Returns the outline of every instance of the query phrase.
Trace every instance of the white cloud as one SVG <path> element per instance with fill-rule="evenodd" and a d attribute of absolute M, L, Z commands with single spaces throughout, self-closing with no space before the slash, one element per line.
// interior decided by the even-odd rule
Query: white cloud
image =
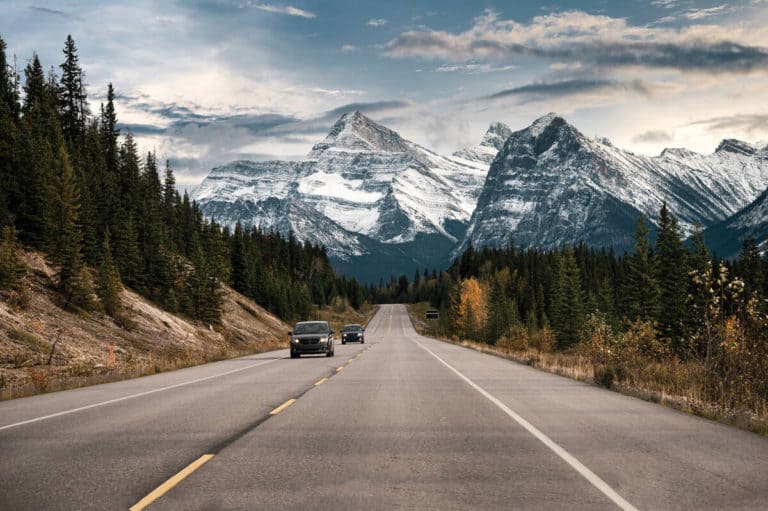
<path fill-rule="evenodd" d="M 305 10 L 288 5 L 277 5 L 269 3 L 258 3 L 252 5 L 254 8 L 268 12 L 308 18 L 316 18 L 316 14 Z"/>
<path fill-rule="evenodd" d="M 348 44 L 344 44 L 340 49 L 341 52 L 348 53 L 352 53 L 358 51 L 358 47 L 354 45 Z"/>
<path fill-rule="evenodd" d="M 768 34 L 761 19 L 748 20 L 732 25 L 698 24 L 680 28 L 630 24 L 627 19 L 574 11 L 558 12 L 534 17 L 528 22 L 500 19 L 498 13 L 486 9 L 468 30 L 456 33 L 422 27 L 402 33 L 383 46 L 385 55 L 395 58 L 411 58 L 434 59 L 457 62 L 475 59 L 519 59 L 528 58 L 561 61 L 572 60 L 610 68 L 636 66 L 717 72 L 731 71 L 744 72 L 759 68 L 768 69 Z M 717 6 L 713 12 L 721 12 Z"/>
<path fill-rule="evenodd" d="M 691 20 L 696 20 L 722 14 L 726 11 L 727 5 L 723 4 L 715 7 L 698 9 L 689 9 L 682 15 Z"/>
<path fill-rule="evenodd" d="M 374 19 L 369 19 L 367 23 L 368 26 L 376 27 L 380 27 L 386 25 L 388 22 L 388 20 L 381 18 L 372 18 Z"/>
<path fill-rule="evenodd" d="M 509 71 L 517 68 L 516 65 L 495 66 L 487 63 L 470 63 L 468 64 L 448 64 L 442 65 L 435 69 L 435 72 L 446 73 L 455 72 L 459 72 L 468 74 L 489 73 Z"/>

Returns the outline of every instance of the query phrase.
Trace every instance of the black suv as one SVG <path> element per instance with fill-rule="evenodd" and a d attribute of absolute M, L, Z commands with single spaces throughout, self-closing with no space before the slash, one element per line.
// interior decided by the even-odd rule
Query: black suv
<path fill-rule="evenodd" d="M 365 341 L 364 334 L 365 330 L 360 325 L 356 324 L 349 324 L 342 327 L 341 332 L 341 340 L 342 344 L 346 344 L 348 342 L 357 342 L 364 343 Z"/>
<path fill-rule="evenodd" d="M 296 323 L 293 330 L 289 334 L 291 338 L 290 345 L 290 354 L 291 358 L 299 358 L 301 354 L 324 354 L 328 357 L 334 356 L 334 345 L 333 332 L 327 321 L 309 321 Z"/>

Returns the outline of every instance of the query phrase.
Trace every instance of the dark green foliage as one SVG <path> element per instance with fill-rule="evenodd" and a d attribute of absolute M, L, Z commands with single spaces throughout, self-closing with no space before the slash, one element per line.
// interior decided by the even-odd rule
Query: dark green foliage
<path fill-rule="evenodd" d="M 95 118 L 88 112 L 84 79 L 74 39 L 66 37 L 60 81 L 52 73 L 47 79 L 37 54 L 26 67 L 23 103 L 19 103 L 17 79 L 6 63 L 5 44 L 0 38 L 0 225 L 18 230 L 20 240 L 33 248 L 45 250 L 60 268 L 59 284 L 66 306 L 90 310 L 96 304 L 86 264 L 99 269 L 97 292 L 107 314 L 121 316 L 118 297 L 121 282 L 170 311 L 179 312 L 208 323 L 220 323 L 223 296 L 221 284 L 225 282 L 287 320 L 309 317 L 313 304 L 326 305 L 339 295 L 358 307 L 369 299 L 369 289 L 334 274 L 324 248 L 298 242 L 292 234 L 287 237 L 236 226 L 235 233 L 204 217 L 186 193 L 180 197 L 170 162 L 166 162 L 162 183 L 154 152 L 141 159 L 133 136 L 128 132 L 121 143 L 113 85 L 108 85 L 105 103 Z M 13 283 L 15 242 L 3 241 L 0 281 Z"/>
<path fill-rule="evenodd" d="M 75 151 L 82 144 L 85 133 L 88 110 L 87 106 L 83 71 L 80 67 L 75 43 L 72 37 L 68 35 L 65 44 L 64 52 L 65 60 L 60 66 L 62 70 L 61 83 L 60 107 L 62 130 L 71 151 Z"/>
<path fill-rule="evenodd" d="M 46 238 L 47 246 L 54 262 L 60 266 L 59 279 L 59 288 L 65 300 L 65 305 L 86 310 L 93 309 L 93 292 L 88 275 L 82 260 L 82 232 L 79 225 L 80 211 L 80 196 L 72 167 L 65 149 L 61 146 L 54 164 L 53 174 L 48 187 L 48 199 L 46 203 Z"/>
<path fill-rule="evenodd" d="M 563 253 L 557 255 L 556 274 L 551 293 L 550 317 L 557 334 L 558 347 L 564 349 L 578 343 L 581 326 L 584 320 L 582 291 L 580 277 L 580 271 L 572 250 L 568 247 Z"/>
<path fill-rule="evenodd" d="M 512 243 L 505 248 L 469 247 L 446 272 L 428 274 L 411 284 L 404 296 L 401 280 L 393 277 L 368 291 L 374 302 L 387 303 L 404 299 L 413 302 L 427 301 L 442 312 L 434 331 L 442 335 L 462 336 L 478 327 L 451 320 L 450 305 L 458 296 L 461 281 L 471 278 L 479 279 L 487 289 L 485 341 L 494 344 L 522 319 L 529 335 L 534 338 L 545 327 L 555 329 L 557 349 L 566 349 L 591 337 L 584 318 L 595 313 L 616 333 L 627 333 L 636 320 L 650 321 L 649 328 L 663 353 L 681 359 L 696 356 L 704 358 L 711 326 L 705 319 L 711 316 L 713 292 L 727 297 L 718 305 L 722 315 L 738 314 L 738 300 L 749 301 L 758 313 L 764 305 L 768 261 L 760 253 L 753 240 L 745 240 L 739 260 L 734 263 L 724 261 L 714 264 L 708 252 L 700 229 L 695 230 L 689 243 L 683 245 L 677 221 L 665 207 L 660 212 L 659 231 L 655 242 L 656 250 L 652 250 L 645 218 L 639 218 L 634 253 L 618 256 L 611 250 L 589 248 L 582 244 L 549 251 L 532 249 L 517 250 Z M 596 367 L 596 379 L 605 386 L 624 379 L 624 368 L 615 364 Z M 734 277 L 740 278 L 726 290 L 714 290 L 722 272 L 728 273 L 727 283 Z M 741 280 L 744 284 L 743 294 L 739 288 Z"/>
<path fill-rule="evenodd" d="M 735 271 L 737 275 L 744 279 L 745 284 L 744 289 L 744 293 L 751 298 L 753 297 L 759 299 L 763 297 L 763 291 L 765 277 L 764 268 L 765 265 L 761 257 L 759 249 L 754 238 L 748 237 L 743 240 L 741 252 L 735 266 Z"/>
<path fill-rule="evenodd" d="M 656 280 L 659 284 L 659 306 L 656 316 L 658 321 L 657 328 L 661 338 L 666 341 L 677 355 L 681 357 L 685 356 L 687 349 L 685 340 L 687 311 L 688 271 L 687 251 L 683 249 L 681 237 L 676 219 L 669 212 L 665 202 L 661 208 L 659 221 L 658 234 L 656 241 Z"/>
<path fill-rule="evenodd" d="M 641 217 L 638 221 L 635 237 L 635 243 L 634 252 L 624 257 L 622 272 L 622 282 L 620 288 L 623 316 L 631 320 L 655 320 L 658 314 L 659 302 L 659 285 L 657 280 L 656 259 L 651 249 L 648 239 L 649 230 L 645 218 Z"/>
<path fill-rule="evenodd" d="M 102 245 L 101 262 L 100 260 L 97 287 L 97 293 L 105 312 L 114 317 L 119 316 L 122 310 L 120 298 L 121 286 L 120 278 L 118 270 L 113 260 L 111 247 L 109 230 L 107 228 Z"/>
<path fill-rule="evenodd" d="M 11 290 L 20 290 L 21 283 L 21 279 L 26 270 L 18 254 L 18 245 L 15 230 L 10 226 L 5 225 L 2 229 L 0 236 L 0 289 Z"/>

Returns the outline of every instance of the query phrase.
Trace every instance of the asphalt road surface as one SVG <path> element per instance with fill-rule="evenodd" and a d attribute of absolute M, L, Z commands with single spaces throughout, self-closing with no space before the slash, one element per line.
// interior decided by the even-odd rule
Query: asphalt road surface
<path fill-rule="evenodd" d="M 214 509 L 558 509 L 581 510 L 620 509 L 768 509 L 768 439 L 750 433 L 415 334 L 403 306 L 384 306 L 369 324 L 365 344 L 336 345 L 336 356 L 289 359 L 287 349 L 131 380 L 0 403 L 0 510 L 93 509 L 209 510 Z"/>

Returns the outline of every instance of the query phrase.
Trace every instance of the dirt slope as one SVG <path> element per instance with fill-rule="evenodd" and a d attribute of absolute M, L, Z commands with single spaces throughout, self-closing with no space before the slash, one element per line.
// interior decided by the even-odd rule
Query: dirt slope
<path fill-rule="evenodd" d="M 63 309 L 52 286 L 54 271 L 39 253 L 25 252 L 21 255 L 29 269 L 25 278 L 26 304 L 20 306 L 6 293 L 0 293 L 0 396 L 5 398 L 148 373 L 218 359 L 287 346 L 286 332 L 291 328 L 252 301 L 228 287 L 224 288 L 223 323 L 215 328 L 164 311 L 127 288 L 120 296 L 129 318 L 129 328 L 120 327 L 112 318 L 99 313 L 81 314 Z M 57 339 L 55 352 L 50 358 L 52 346 Z"/>

